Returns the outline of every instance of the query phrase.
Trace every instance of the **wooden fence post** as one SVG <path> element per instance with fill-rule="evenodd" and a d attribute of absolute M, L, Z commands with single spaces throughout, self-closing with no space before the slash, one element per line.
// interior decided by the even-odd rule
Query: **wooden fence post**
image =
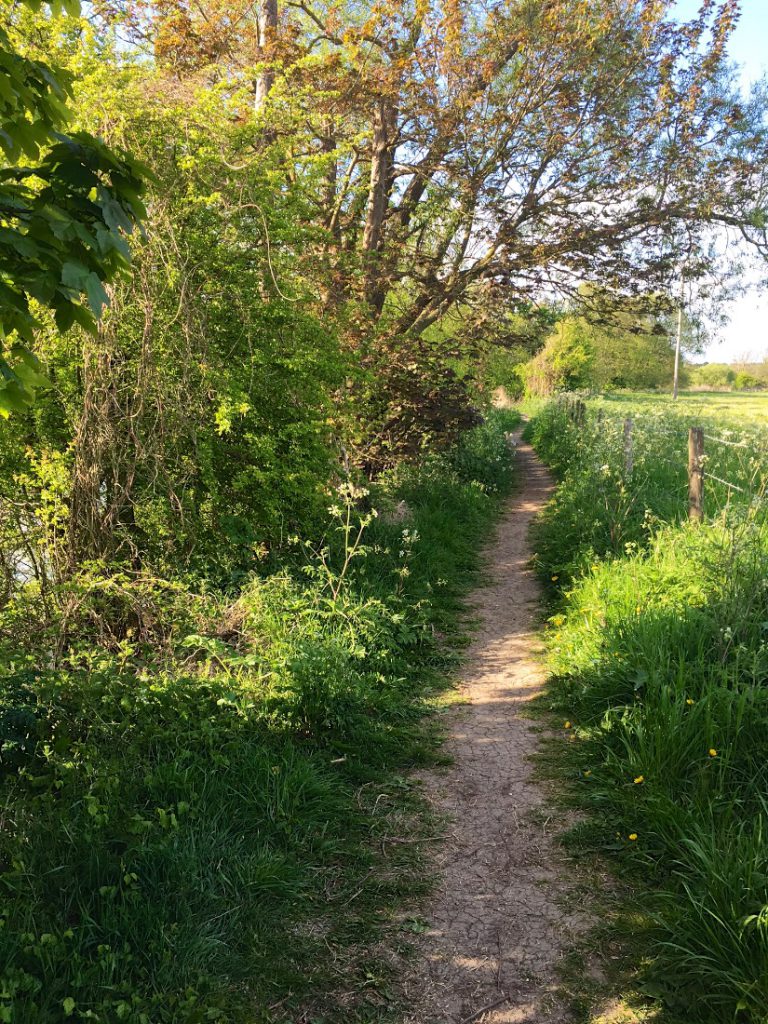
<path fill-rule="evenodd" d="M 703 518 L 704 436 L 703 427 L 691 427 L 689 431 L 688 458 L 689 493 L 689 518 L 699 523 Z"/>
<path fill-rule="evenodd" d="M 624 420 L 624 457 L 625 473 L 628 478 L 632 476 L 634 465 L 633 427 L 633 417 L 629 417 Z"/>

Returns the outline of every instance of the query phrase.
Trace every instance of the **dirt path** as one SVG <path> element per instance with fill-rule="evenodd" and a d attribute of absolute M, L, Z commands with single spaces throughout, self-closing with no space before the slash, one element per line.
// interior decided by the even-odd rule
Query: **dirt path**
<path fill-rule="evenodd" d="M 540 692 L 544 679 L 535 622 L 541 590 L 527 566 L 530 555 L 528 527 L 551 493 L 553 482 L 528 445 L 518 444 L 520 482 L 486 556 L 492 580 L 478 592 L 474 604 L 481 622 L 463 671 L 463 687 L 469 706 L 456 711 L 447 748 L 455 762 L 444 775 L 433 774 L 424 784 L 437 809 L 453 817 L 452 838 L 437 854 L 436 868 L 442 879 L 427 917 L 431 927 L 421 948 L 418 968 L 407 984 L 407 1024 L 524 1024 L 555 1024 L 568 1019 L 556 1000 L 554 968 L 578 919 L 562 908 L 567 894 L 564 865 L 546 815 L 544 794 L 534 778 L 530 758 L 540 742 L 526 715 L 526 703 Z"/>

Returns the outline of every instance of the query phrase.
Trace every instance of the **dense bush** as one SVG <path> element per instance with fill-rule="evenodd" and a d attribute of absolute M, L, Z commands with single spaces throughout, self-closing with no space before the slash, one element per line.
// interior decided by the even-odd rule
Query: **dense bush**
<path fill-rule="evenodd" d="M 654 310 L 652 303 L 629 300 L 590 285 L 583 285 L 579 291 L 581 304 L 562 312 L 552 332 L 539 352 L 521 370 L 529 396 L 550 396 L 559 392 L 586 388 L 602 391 L 617 389 L 647 390 L 671 385 L 673 373 L 673 328 L 660 309 Z M 690 326 L 686 321 L 685 340 L 689 342 Z"/>
<path fill-rule="evenodd" d="M 735 372 L 728 364 L 709 363 L 691 368 L 691 380 L 693 385 L 714 388 L 729 388 L 733 385 L 735 378 Z"/>

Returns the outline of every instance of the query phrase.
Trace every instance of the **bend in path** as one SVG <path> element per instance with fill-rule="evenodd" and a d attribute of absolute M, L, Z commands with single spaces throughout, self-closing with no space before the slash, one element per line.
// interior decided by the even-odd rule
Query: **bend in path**
<path fill-rule="evenodd" d="M 531 760 L 540 740 L 525 712 L 527 703 L 541 691 L 545 678 L 536 626 L 541 593 L 530 568 L 529 527 L 553 490 L 552 478 L 526 443 L 517 447 L 519 482 L 487 553 L 490 583 L 477 592 L 475 604 L 480 624 L 462 672 L 462 686 L 468 705 L 455 712 L 447 745 L 454 762 L 446 774 L 433 773 L 424 783 L 435 808 L 453 818 L 452 837 L 437 854 L 435 868 L 441 880 L 428 915 L 430 927 L 419 950 L 419 963 L 406 984 L 407 1024 L 553 1024 L 568 1019 L 556 998 L 556 966 L 580 922 L 563 909 L 568 890 L 563 861 L 553 831 L 545 817 L 545 795 L 535 778 Z"/>

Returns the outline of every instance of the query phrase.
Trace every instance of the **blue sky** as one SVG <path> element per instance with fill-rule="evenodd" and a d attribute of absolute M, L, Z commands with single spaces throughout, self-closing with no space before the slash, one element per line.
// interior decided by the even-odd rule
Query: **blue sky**
<path fill-rule="evenodd" d="M 756 359 L 768 358 L 768 294 L 754 286 L 730 304 L 730 321 L 719 331 L 719 340 L 708 347 L 706 357 L 711 360 L 733 361 L 748 355 Z M 741 0 L 742 14 L 729 46 L 732 58 L 740 67 L 743 88 L 748 88 L 749 83 L 763 76 L 768 70 L 768 0 Z M 678 0 L 676 11 L 680 18 L 694 17 L 698 11 L 701 0 Z"/>
<path fill-rule="evenodd" d="M 741 16 L 737 27 L 731 39 L 730 51 L 733 59 L 743 66 L 743 80 L 750 81 L 761 76 L 768 66 L 768 0 L 740 0 Z M 678 0 L 676 10 L 680 18 L 691 18 L 697 15 L 701 0 Z"/>

